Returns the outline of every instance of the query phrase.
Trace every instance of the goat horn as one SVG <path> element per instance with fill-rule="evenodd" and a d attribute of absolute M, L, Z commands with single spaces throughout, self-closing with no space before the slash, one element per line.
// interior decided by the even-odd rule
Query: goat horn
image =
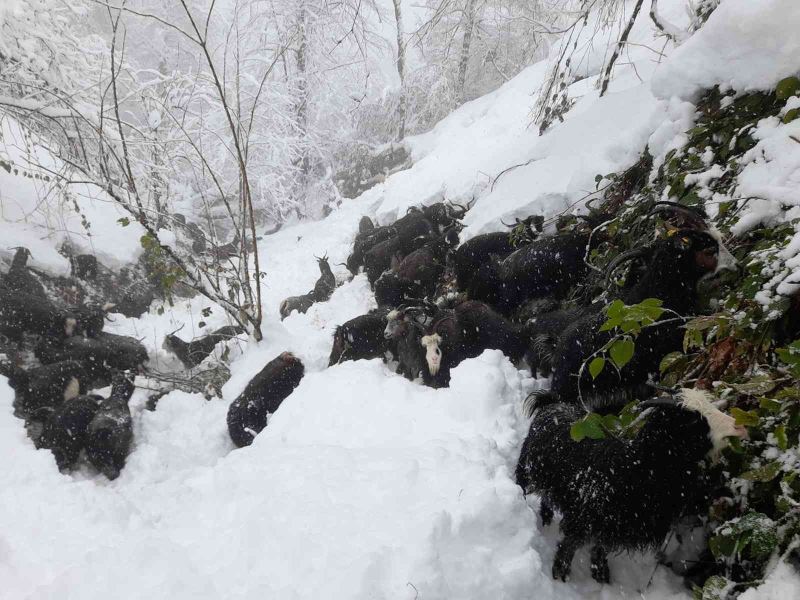
<path fill-rule="evenodd" d="M 171 336 L 175 334 L 184 328 L 185 324 L 185 323 L 183 324 L 175 330 L 166 335 L 168 336 Z"/>
<path fill-rule="evenodd" d="M 606 268 L 606 287 L 607 287 L 613 273 L 621 264 L 628 261 L 643 255 L 647 253 L 648 248 L 639 248 L 627 251 L 620 254 L 612 260 Z"/>
<path fill-rule="evenodd" d="M 659 213 L 671 212 L 681 214 L 688 217 L 703 228 L 707 228 L 706 220 L 707 216 L 704 211 L 696 208 L 682 205 L 674 202 L 666 201 L 660 201 L 655 203 L 648 213 L 648 217 Z"/>
<path fill-rule="evenodd" d="M 641 402 L 639 406 L 644 409 L 653 407 L 662 406 L 677 406 L 679 401 L 673 396 L 660 397 L 651 399 Z"/>

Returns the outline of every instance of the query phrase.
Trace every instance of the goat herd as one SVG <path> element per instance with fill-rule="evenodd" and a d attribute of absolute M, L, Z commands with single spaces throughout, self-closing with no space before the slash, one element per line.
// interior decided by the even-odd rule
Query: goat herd
<path fill-rule="evenodd" d="M 563 534 L 553 565 L 553 577 L 567 579 L 575 550 L 591 543 L 591 573 L 598 582 L 610 581 L 607 552 L 655 548 L 682 516 L 699 512 L 714 482 L 703 459 L 716 456 L 727 438 L 745 433 L 701 391 L 688 389 L 652 399 L 649 385 L 664 355 L 682 348 L 682 318 L 698 309 L 697 284 L 736 264 L 700 211 L 662 201 L 649 208 L 648 219 L 670 224 L 668 234 L 648 236 L 650 243 L 624 251 L 600 274 L 587 263 L 590 252 L 604 242 L 617 242 L 602 225 L 611 215 L 593 215 L 547 236 L 541 234 L 541 217 L 517 222 L 527 235 L 512 236 L 506 231 L 479 235 L 459 245 L 460 222 L 469 208 L 445 202 L 413 209 L 390 225 L 376 226 L 364 216 L 346 265 L 353 276 L 363 269 L 375 292 L 378 308 L 336 327 L 329 364 L 376 357 L 393 361 L 399 374 L 432 387 L 447 387 L 453 367 L 487 349 L 499 349 L 513 361 L 525 361 L 533 373 L 553 376 L 550 390 L 529 399 L 532 421 L 515 474 L 524 491 L 541 497 L 541 518 L 547 525 L 558 510 Z M 25 371 L 7 362 L 1 366 L 16 394 L 15 413 L 30 423 L 38 447 L 51 448 L 60 469 L 71 469 L 82 449 L 96 468 L 112 479 L 119 474 L 133 438 L 128 400 L 133 390 L 132 374 L 141 369 L 148 355 L 136 340 L 103 332 L 104 307 L 54 305 L 25 267 L 27 253 L 21 248 L 0 285 L 0 333 L 18 340 L 26 333 L 39 336 L 34 353 L 43 365 Z M 239 447 L 250 444 L 285 398 L 300 384 L 305 366 L 287 351 L 268 363 L 230 406 L 227 421 L 231 439 Z M 640 331 L 634 355 L 622 369 L 607 368 L 592 378 L 583 365 L 614 336 L 602 328 L 611 299 L 633 305 L 650 298 L 660 299 L 665 317 Z M 614 413 L 636 399 L 643 423 L 632 437 L 615 436 L 574 442 L 569 429 L 588 412 Z M 312 291 L 286 300 L 279 307 L 282 318 L 329 298 L 337 285 L 326 256 L 318 259 L 321 276 Z M 229 328 L 188 344 L 176 338 L 164 344 L 188 366 L 195 366 L 218 342 L 241 331 Z M 107 399 L 85 392 L 112 383 Z M 623 286 L 618 286 L 612 274 L 627 265 Z"/>
<path fill-rule="evenodd" d="M 355 276 L 362 267 L 375 291 L 378 308 L 338 326 L 335 332 L 329 366 L 348 360 L 383 357 L 397 363 L 397 373 L 432 387 L 448 386 L 452 367 L 489 349 L 500 349 L 513 361 L 525 360 L 533 373 L 553 376 L 550 390 L 528 398 L 533 419 L 519 459 L 515 477 L 524 491 L 540 495 L 542 523 L 549 524 L 555 510 L 562 514 L 562 536 L 553 565 L 553 577 L 566 580 L 577 548 L 591 543 L 591 575 L 599 582 L 610 581 L 607 552 L 656 548 L 681 516 L 699 512 L 713 485 L 704 458 L 716 458 L 727 436 L 744 436 L 744 430 L 711 403 L 710 396 L 699 390 L 683 389 L 666 397 L 650 398 L 651 382 L 664 355 L 681 349 L 684 319 L 698 308 L 697 283 L 737 264 L 702 212 L 664 201 L 649 207 L 647 223 L 660 219 L 666 227 L 662 235 L 649 234 L 650 243 L 620 253 L 600 276 L 587 264 L 591 251 L 611 239 L 603 225 L 612 216 L 595 214 L 549 236 L 541 236 L 541 216 L 516 222 L 528 231 L 522 237 L 505 231 L 480 235 L 459 245 L 460 220 L 468 208 L 442 203 L 411 211 L 390 225 L 376 227 L 364 216 L 346 266 Z M 660 300 L 665 317 L 640 331 L 634 355 L 624 369 L 606 369 L 594 378 L 581 366 L 614 337 L 601 327 L 607 317 L 603 307 L 616 298 L 630 306 L 652 298 Z M 573 441 L 569 429 L 588 412 L 616 413 L 632 400 L 638 400 L 644 423 L 634 436 Z M 228 423 L 235 442 L 250 442 L 273 408 L 261 402 L 257 422 L 244 420 L 238 399 L 232 407 Z M 302 376 L 302 365 L 286 353 L 267 366 L 280 380 L 280 396 L 288 395 Z M 614 271 L 629 266 L 622 287 L 612 284 Z M 291 298 L 281 309 L 297 304 Z"/>

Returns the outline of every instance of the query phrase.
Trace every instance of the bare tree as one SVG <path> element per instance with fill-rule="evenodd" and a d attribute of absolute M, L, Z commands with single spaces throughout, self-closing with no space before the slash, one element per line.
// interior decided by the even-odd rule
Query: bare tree
<path fill-rule="evenodd" d="M 407 104 L 405 85 L 406 43 L 404 37 L 404 26 L 401 0 L 393 0 L 394 11 L 397 34 L 397 55 L 396 66 L 400 82 L 400 87 L 397 114 L 398 126 L 397 141 L 402 141 L 405 136 Z"/>

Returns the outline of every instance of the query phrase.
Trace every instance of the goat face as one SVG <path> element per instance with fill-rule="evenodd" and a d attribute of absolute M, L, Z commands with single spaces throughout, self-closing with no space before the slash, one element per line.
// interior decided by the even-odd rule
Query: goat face
<path fill-rule="evenodd" d="M 434 376 L 437 375 L 441 367 L 442 352 L 440 346 L 442 339 L 438 334 L 433 334 L 422 337 L 420 341 L 422 346 L 426 348 L 426 360 L 430 374 Z"/>

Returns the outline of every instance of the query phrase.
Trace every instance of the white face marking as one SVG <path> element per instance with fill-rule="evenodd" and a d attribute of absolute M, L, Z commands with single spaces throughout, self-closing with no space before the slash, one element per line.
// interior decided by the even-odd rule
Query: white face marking
<path fill-rule="evenodd" d="M 76 377 L 72 377 L 65 388 L 63 396 L 65 401 L 73 399 L 80 394 L 80 386 L 79 381 Z"/>
<path fill-rule="evenodd" d="M 745 428 L 736 424 L 734 418 L 720 410 L 712 404 L 710 395 L 702 390 L 692 389 L 682 389 L 681 394 L 683 408 L 697 412 L 705 418 L 709 426 L 709 438 L 712 443 L 711 458 L 716 460 L 722 450 L 727 444 L 726 438 L 731 437 L 747 438 L 747 432 Z"/>
<path fill-rule="evenodd" d="M 426 348 L 426 359 L 431 375 L 435 375 L 439 372 L 441 365 L 441 358 L 442 354 L 439 345 L 442 341 L 440 336 L 437 333 L 432 335 L 422 337 L 421 341 L 421 345 Z"/>
<path fill-rule="evenodd" d="M 75 328 L 77 324 L 77 320 L 74 318 L 67 318 L 65 321 L 65 333 L 68 338 L 73 335 Z"/>

